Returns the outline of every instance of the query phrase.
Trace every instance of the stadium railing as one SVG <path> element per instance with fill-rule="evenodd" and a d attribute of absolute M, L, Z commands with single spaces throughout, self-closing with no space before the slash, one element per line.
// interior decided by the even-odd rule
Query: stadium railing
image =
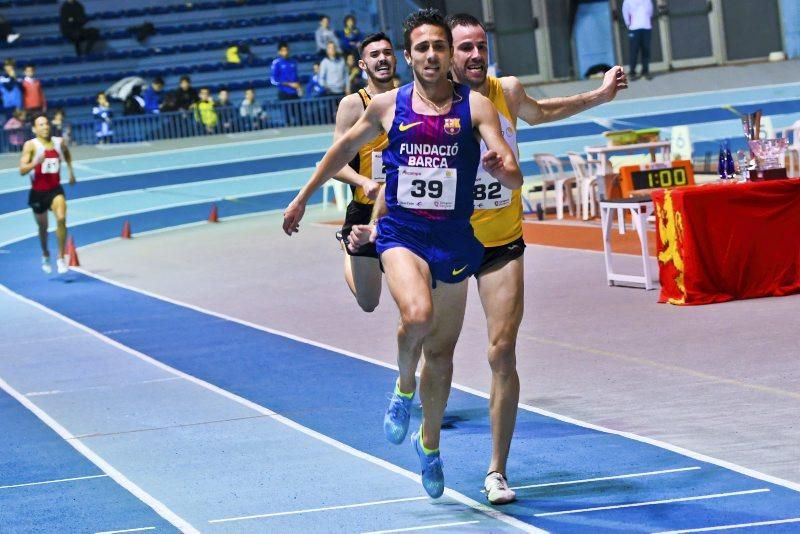
<path fill-rule="evenodd" d="M 340 97 L 324 97 L 283 101 L 278 100 L 263 102 L 261 115 L 254 117 L 242 117 L 238 106 L 215 107 L 216 124 L 204 124 L 200 113 L 193 109 L 166 113 L 122 116 L 113 118 L 107 127 L 110 134 L 99 136 L 99 120 L 91 120 L 71 122 L 65 128 L 64 137 L 68 138 L 69 146 L 105 143 L 129 143 L 157 141 L 205 135 L 240 133 L 266 129 L 333 124 Z M 0 136 L 0 152 L 19 152 L 25 140 L 33 136 L 30 126 L 17 129 L 3 130 Z M 207 114 L 205 118 L 207 123 L 212 122 Z"/>

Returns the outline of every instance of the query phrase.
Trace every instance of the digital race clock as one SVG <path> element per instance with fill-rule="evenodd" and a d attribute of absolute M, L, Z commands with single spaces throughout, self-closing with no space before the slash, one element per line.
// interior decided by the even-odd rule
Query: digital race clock
<path fill-rule="evenodd" d="M 670 188 L 694 184 L 694 176 L 691 162 L 687 160 L 677 160 L 668 163 L 624 166 L 619 169 L 621 193 L 623 197 L 629 197 L 632 192 L 637 191 L 651 189 Z"/>

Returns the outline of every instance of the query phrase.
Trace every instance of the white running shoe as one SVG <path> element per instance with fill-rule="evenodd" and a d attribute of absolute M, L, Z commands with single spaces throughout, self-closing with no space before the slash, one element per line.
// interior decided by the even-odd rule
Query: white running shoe
<path fill-rule="evenodd" d="M 47 274 L 51 274 L 52 272 L 52 267 L 50 262 L 50 258 L 46 256 L 43 256 L 41 260 L 41 268 L 43 272 Z"/>
<path fill-rule="evenodd" d="M 485 477 L 484 486 L 487 493 L 487 498 L 491 504 L 506 504 L 516 500 L 515 492 L 509 488 L 506 478 L 501 473 L 495 472 L 491 472 Z"/>
<path fill-rule="evenodd" d="M 64 274 L 68 272 L 68 266 L 64 258 L 62 257 L 63 258 L 59 258 L 56 260 L 57 270 L 58 274 Z"/>

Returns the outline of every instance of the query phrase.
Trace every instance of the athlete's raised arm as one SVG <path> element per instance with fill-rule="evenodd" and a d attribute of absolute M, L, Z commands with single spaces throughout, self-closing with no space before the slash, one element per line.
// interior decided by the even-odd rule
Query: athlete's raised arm
<path fill-rule="evenodd" d="M 305 206 L 312 195 L 322 184 L 340 171 L 342 167 L 356 155 L 360 147 L 378 135 L 383 131 L 383 118 L 391 109 L 394 104 L 395 90 L 376 96 L 361 118 L 345 133 L 341 136 L 327 152 L 307 183 L 289 205 L 284 213 L 283 229 L 289 235 L 298 231 L 300 221 L 304 213 Z"/>
<path fill-rule="evenodd" d="M 356 92 L 342 99 L 337 110 L 334 134 L 334 142 L 344 135 L 359 119 L 363 111 L 361 98 Z M 377 195 L 380 188 L 380 184 L 358 173 L 348 164 L 339 171 L 334 178 L 344 183 L 357 187 L 361 187 L 366 195 L 373 200 Z"/>
<path fill-rule="evenodd" d="M 616 66 L 606 72 L 601 86 L 594 90 L 567 97 L 558 97 L 545 99 L 537 101 L 526 93 L 520 81 L 512 76 L 501 78 L 504 90 L 507 95 L 512 112 L 516 111 L 516 115 L 527 123 L 532 125 L 550 122 L 566 118 L 601 104 L 609 102 L 615 98 L 618 91 L 628 87 L 627 78 L 621 66 Z"/>
<path fill-rule="evenodd" d="M 501 127 L 496 109 L 489 99 L 472 90 L 470 94 L 470 108 L 474 127 L 477 128 L 478 132 L 488 149 L 481 158 L 484 169 L 504 186 L 510 189 L 518 189 L 522 186 L 523 178 L 519 166 L 511 149 L 501 134 Z"/>

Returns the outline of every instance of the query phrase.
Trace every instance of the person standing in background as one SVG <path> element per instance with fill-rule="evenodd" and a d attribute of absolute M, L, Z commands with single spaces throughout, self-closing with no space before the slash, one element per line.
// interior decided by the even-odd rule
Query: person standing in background
<path fill-rule="evenodd" d="M 24 70 L 24 77 L 22 82 L 23 98 L 23 107 L 28 113 L 32 113 L 40 111 L 46 111 L 47 105 L 41 83 L 35 76 L 35 67 L 31 64 L 26 64 Z"/>
<path fill-rule="evenodd" d="M 9 58 L 4 61 L 4 71 L 0 78 L 0 97 L 2 97 L 2 102 L 3 112 L 6 119 L 10 118 L 16 109 L 22 109 L 22 87 L 16 75 L 14 60 Z"/>
<path fill-rule="evenodd" d="M 345 54 L 351 53 L 357 56 L 358 52 L 358 49 L 363 38 L 362 34 L 356 25 L 356 18 L 352 15 L 345 16 L 343 21 L 344 27 L 340 36 L 340 45 L 339 47 L 340 53 Z"/>
<path fill-rule="evenodd" d="M 338 40 L 334 32 L 330 28 L 330 20 L 327 15 L 323 15 L 320 19 L 320 23 L 315 32 L 315 38 L 317 53 L 320 59 L 325 57 L 328 43 L 333 42 L 336 47 L 338 53 L 341 53 L 341 49 L 339 45 Z"/>
<path fill-rule="evenodd" d="M 278 96 L 279 100 L 292 100 L 300 98 L 303 92 L 299 80 L 296 60 L 289 57 L 289 47 L 287 42 L 281 41 L 278 45 L 278 57 L 273 60 L 271 67 L 271 83 L 278 88 Z"/>
<path fill-rule="evenodd" d="M 628 30 L 629 42 L 630 65 L 629 76 L 631 80 L 637 79 L 636 67 L 638 58 L 641 51 L 641 76 L 648 80 L 652 79 L 649 69 L 651 38 L 652 28 L 653 6 L 652 0 L 624 0 L 622 8 L 623 19 Z"/>
<path fill-rule="evenodd" d="M 325 90 L 327 95 L 334 96 L 342 96 L 346 94 L 350 94 L 350 82 L 346 65 L 344 59 L 337 52 L 334 43 L 328 43 L 327 48 L 327 56 L 320 62 L 319 83 Z"/>

